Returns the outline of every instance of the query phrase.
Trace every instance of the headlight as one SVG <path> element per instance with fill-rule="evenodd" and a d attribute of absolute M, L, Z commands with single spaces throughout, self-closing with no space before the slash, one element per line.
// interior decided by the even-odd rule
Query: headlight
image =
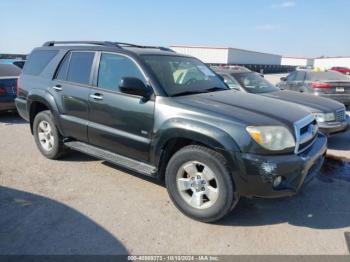
<path fill-rule="evenodd" d="M 263 147 L 269 150 L 282 150 L 288 148 L 295 147 L 295 141 L 293 136 L 289 130 L 285 127 L 281 126 L 248 126 L 246 129 L 247 131 L 254 140 L 257 143 Z"/>
<path fill-rule="evenodd" d="M 326 122 L 335 121 L 335 114 L 333 113 L 314 113 L 314 115 L 316 119 L 316 121 L 322 123 L 322 122 Z"/>

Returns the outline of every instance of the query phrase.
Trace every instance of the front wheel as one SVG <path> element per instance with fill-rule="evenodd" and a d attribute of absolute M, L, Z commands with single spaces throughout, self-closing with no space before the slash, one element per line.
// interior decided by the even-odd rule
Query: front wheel
<path fill-rule="evenodd" d="M 232 176 L 227 166 L 225 158 L 220 154 L 213 150 L 202 146 L 192 145 L 183 148 L 172 156 L 168 164 L 166 171 L 166 184 L 169 195 L 178 209 L 186 215 L 197 220 L 204 222 L 213 222 L 219 220 L 231 211 L 237 203 L 239 198 L 235 192 Z"/>

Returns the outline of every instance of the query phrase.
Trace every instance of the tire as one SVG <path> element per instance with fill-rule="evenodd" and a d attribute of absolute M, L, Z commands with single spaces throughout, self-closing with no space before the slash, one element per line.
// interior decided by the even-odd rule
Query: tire
<path fill-rule="evenodd" d="M 169 161 L 166 169 L 165 180 L 168 193 L 176 207 L 184 214 L 196 220 L 207 223 L 218 221 L 230 212 L 239 201 L 239 197 L 235 192 L 233 180 L 225 159 L 222 155 L 215 151 L 205 147 L 196 145 L 191 145 L 183 148 L 174 154 Z"/>
<path fill-rule="evenodd" d="M 33 132 L 36 144 L 41 153 L 47 158 L 52 159 L 57 159 L 61 157 L 65 153 L 65 149 L 62 140 L 62 138 L 55 124 L 54 123 L 52 113 L 48 110 L 46 110 L 41 112 L 36 115 L 33 124 Z"/>

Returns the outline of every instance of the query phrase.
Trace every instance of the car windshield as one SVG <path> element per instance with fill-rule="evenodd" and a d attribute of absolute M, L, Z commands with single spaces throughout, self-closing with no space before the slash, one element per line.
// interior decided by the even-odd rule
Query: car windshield
<path fill-rule="evenodd" d="M 203 93 L 224 90 L 228 90 L 228 88 L 222 80 L 204 64 L 198 60 L 194 58 L 178 56 L 150 55 L 144 55 L 142 57 L 145 63 L 148 65 L 162 87 L 169 96 L 177 96 L 198 93 Z"/>
<path fill-rule="evenodd" d="M 309 81 L 318 81 L 335 80 L 349 80 L 347 77 L 340 73 L 332 71 L 328 71 L 326 72 L 311 72 L 307 73 L 306 80 Z"/>
<path fill-rule="evenodd" d="M 257 73 L 253 72 L 248 72 L 244 73 L 232 73 L 232 75 L 248 93 L 263 93 L 272 92 L 280 90 L 280 89 L 276 87 L 262 77 Z"/>

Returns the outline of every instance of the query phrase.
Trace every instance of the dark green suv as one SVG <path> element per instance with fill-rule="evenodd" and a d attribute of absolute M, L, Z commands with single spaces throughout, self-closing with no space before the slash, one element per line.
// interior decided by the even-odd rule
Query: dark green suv
<path fill-rule="evenodd" d="M 289 103 L 261 96 L 234 92 L 207 66 L 195 58 L 178 54 L 166 48 L 145 46 L 113 42 L 46 42 L 44 46 L 33 50 L 26 63 L 20 81 L 16 106 L 22 117 L 28 120 L 37 145 L 43 155 L 51 159 L 58 159 L 69 148 L 100 158 L 145 175 L 165 180 L 169 194 L 175 205 L 185 214 L 200 221 L 211 222 L 220 219 L 233 209 L 241 196 L 275 197 L 290 196 L 297 192 L 305 180 L 316 174 L 323 163 L 327 140 L 318 130 L 317 122 L 310 113 Z"/>

